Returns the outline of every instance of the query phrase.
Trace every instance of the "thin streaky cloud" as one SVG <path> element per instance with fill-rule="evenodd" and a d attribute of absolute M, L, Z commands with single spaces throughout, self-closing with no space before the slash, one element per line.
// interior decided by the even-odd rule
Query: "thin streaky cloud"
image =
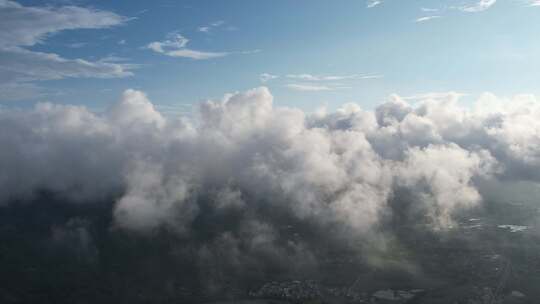
<path fill-rule="evenodd" d="M 221 26 L 225 24 L 225 21 L 219 20 L 221 21 L 217 21 L 210 24 L 213 27 L 217 27 Z"/>
<path fill-rule="evenodd" d="M 279 77 L 278 75 L 274 75 L 269 73 L 261 73 L 259 77 L 260 81 L 264 83 L 274 79 L 280 78 Z"/>
<path fill-rule="evenodd" d="M 424 22 L 435 19 L 441 18 L 441 16 L 437 15 L 433 15 L 435 16 L 429 16 L 421 17 L 416 19 L 415 22 L 419 23 Z"/>
<path fill-rule="evenodd" d="M 206 51 L 196 50 L 186 47 L 190 41 L 182 35 L 177 33 L 171 33 L 167 35 L 167 39 L 162 41 L 155 41 L 148 44 L 143 48 L 145 48 L 170 57 L 179 57 L 188 58 L 196 60 L 205 60 L 223 57 L 235 54 L 244 55 L 260 53 L 262 50 L 258 49 L 239 51 L 221 51 L 217 52 L 213 51 Z"/>
<path fill-rule="evenodd" d="M 367 4 L 367 8 L 372 8 L 377 6 L 381 4 L 382 4 L 382 0 L 369 0 Z"/>
<path fill-rule="evenodd" d="M 219 21 L 213 22 L 209 24 L 204 26 L 200 26 L 197 30 L 200 32 L 206 33 L 210 33 L 212 31 L 216 28 L 222 27 L 226 22 L 221 20 Z"/>
<path fill-rule="evenodd" d="M 495 4 L 497 0 L 480 0 L 480 1 L 472 5 L 466 6 L 459 8 L 461 11 L 466 12 L 472 13 L 481 12 L 486 10 L 490 8 Z"/>
<path fill-rule="evenodd" d="M 4 48 L 32 46 L 39 43 L 43 43 L 47 37 L 64 30 L 88 29 L 103 29 L 124 24 L 131 19 L 111 12 L 74 6 L 66 6 L 57 8 L 33 6 L 25 6 L 13 1 L 0 1 L 0 37 L 0 47 Z M 17 15 L 17 19 L 12 17 Z"/>
<path fill-rule="evenodd" d="M 460 98 L 469 95 L 466 93 L 459 92 L 453 91 L 449 91 L 447 92 L 432 92 L 417 94 L 409 96 L 401 97 L 402 99 L 407 100 L 427 100 L 432 99 L 430 100 L 452 99 L 458 99 Z"/>
<path fill-rule="evenodd" d="M 204 60 L 222 57 L 226 56 L 230 54 L 229 52 L 214 52 L 194 50 L 186 47 L 190 40 L 179 34 L 175 33 L 168 35 L 168 39 L 161 41 L 157 41 L 149 43 L 146 48 L 151 50 L 157 53 L 163 54 L 167 56 L 174 57 L 179 57 L 190 58 L 196 60 Z"/>
<path fill-rule="evenodd" d="M 380 79 L 385 77 L 382 75 L 363 75 L 358 77 L 360 78 L 358 79 Z"/>
<path fill-rule="evenodd" d="M 355 79 L 359 77 L 358 75 L 336 75 L 320 76 L 308 74 L 290 74 L 286 75 L 286 77 L 291 79 L 295 79 L 307 81 L 337 81 L 342 80 Z"/>
<path fill-rule="evenodd" d="M 13 1 L 0 0 L 0 64 L 0 90 L 3 91 L 0 98 L 6 100 L 28 98 L 33 95 L 37 97 L 41 94 L 39 87 L 32 84 L 33 81 L 57 80 L 68 78 L 115 78 L 131 76 L 134 65 L 101 60 L 93 61 L 80 58 L 66 58 L 54 52 L 37 52 L 28 48 L 37 44 L 46 45 L 48 37 L 66 30 L 93 29 L 104 29 L 127 23 L 131 19 L 109 11 L 86 8 L 72 5 L 55 7 L 47 6 L 25 6 Z M 84 48 L 88 42 L 77 42 L 63 45 L 72 48 Z M 12 91 L 28 88 L 26 95 Z"/>
<path fill-rule="evenodd" d="M 229 54 L 238 54 L 245 55 L 261 53 L 263 51 L 260 49 L 252 49 L 254 50 L 249 50 L 233 52 L 229 52 Z"/>
<path fill-rule="evenodd" d="M 305 84 L 287 84 L 286 87 L 292 90 L 299 91 L 330 91 L 333 89 L 331 88 L 323 85 Z"/>
<path fill-rule="evenodd" d="M 350 80 L 367 79 L 371 79 L 382 78 L 382 75 L 371 74 L 361 75 L 356 74 L 348 75 L 315 75 L 309 74 L 303 73 L 305 74 L 289 74 L 285 76 L 286 78 L 314 82 L 326 82 L 337 81 Z"/>
<path fill-rule="evenodd" d="M 333 91 L 345 89 L 350 89 L 351 87 L 339 85 L 322 85 L 318 84 L 302 83 L 291 83 L 286 85 L 286 87 L 292 90 L 299 91 L 313 92 L 322 91 Z"/>

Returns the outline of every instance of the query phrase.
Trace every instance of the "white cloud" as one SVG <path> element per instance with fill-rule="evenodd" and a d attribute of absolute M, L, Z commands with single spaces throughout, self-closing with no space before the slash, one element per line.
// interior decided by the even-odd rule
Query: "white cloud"
<path fill-rule="evenodd" d="M 262 52 L 262 50 L 260 49 L 252 49 L 254 50 L 249 50 L 233 52 L 230 54 L 244 54 L 242 55 L 256 54 Z"/>
<path fill-rule="evenodd" d="M 469 0 L 464 2 L 468 3 L 460 6 L 442 6 L 439 8 L 427 8 L 423 7 L 419 9 L 424 13 L 437 13 L 430 16 L 421 17 L 415 20 L 417 22 L 422 22 L 434 19 L 435 18 L 442 18 L 444 13 L 454 10 L 467 13 L 476 13 L 485 11 L 491 8 L 496 4 L 497 0 Z M 540 6 L 540 0 L 522 0 L 529 6 Z"/>
<path fill-rule="evenodd" d="M 527 181 L 536 185 L 540 182 L 540 102 L 533 96 L 519 96 L 507 101 L 486 93 L 471 107 L 461 106 L 456 98 L 414 100 L 414 105 L 395 95 L 374 110 L 364 110 L 356 104 L 347 104 L 333 112 L 320 111 L 310 114 L 298 109 L 274 106 L 272 94 L 264 87 L 200 103 L 195 119 L 162 115 L 143 92 L 127 89 L 118 102 L 99 114 L 80 106 L 41 103 L 30 109 L 0 109 L 0 205 L 33 199 L 43 191 L 55 194 L 65 203 L 84 202 L 88 204 L 115 201 L 111 211 L 116 228 L 142 233 L 147 233 L 163 228 L 182 235 L 188 246 L 202 245 L 208 254 L 219 254 L 221 263 L 256 257 L 260 262 L 260 250 L 270 250 L 277 259 L 291 262 L 291 251 L 302 258 L 315 256 L 320 244 L 347 245 L 372 238 L 383 239 L 388 226 L 425 223 L 437 230 L 450 228 L 456 213 L 481 204 L 486 194 L 478 182 L 491 181 L 510 187 L 512 182 Z M 317 232 L 313 238 L 305 236 L 292 240 L 279 232 L 292 222 L 297 230 Z M 202 223 L 212 223 L 211 237 L 201 239 Z M 227 247 L 214 245 L 215 240 L 227 240 Z M 531 201 L 538 199 L 535 192 L 530 194 Z M 402 218 L 401 213 L 414 216 Z"/>
<path fill-rule="evenodd" d="M 540 0 L 529 0 L 528 2 L 529 6 L 540 6 Z"/>
<path fill-rule="evenodd" d="M 264 83 L 274 79 L 280 78 L 278 77 L 280 76 L 267 73 L 261 73 L 259 77 L 260 81 Z"/>
<path fill-rule="evenodd" d="M 372 8 L 381 4 L 382 4 L 382 0 L 368 0 L 367 5 L 368 8 Z"/>
<path fill-rule="evenodd" d="M 412 96 L 402 97 L 403 99 L 408 100 L 457 100 L 462 97 L 467 95 L 468 94 L 452 91 L 448 91 L 450 92 L 431 92 L 413 95 Z"/>
<path fill-rule="evenodd" d="M 167 39 L 163 41 L 158 41 L 149 43 L 146 48 L 158 53 L 173 57 L 180 57 L 189 58 L 197 60 L 204 60 L 218 58 L 236 54 L 240 54 L 244 55 L 251 54 L 255 54 L 261 52 L 259 49 L 251 50 L 228 52 L 217 52 L 201 51 L 188 48 L 187 45 L 191 41 L 182 35 L 177 33 L 171 33 L 167 35 Z"/>
<path fill-rule="evenodd" d="M 497 0 L 481 0 L 476 3 L 475 4 L 461 7 L 460 10 L 464 11 L 465 12 L 470 12 L 472 13 L 484 11 L 490 8 L 495 4 Z"/>
<path fill-rule="evenodd" d="M 301 91 L 332 91 L 344 89 L 350 89 L 351 85 L 340 83 L 343 82 L 349 82 L 352 80 L 357 80 L 378 79 L 384 77 L 381 75 L 370 74 L 362 75 L 313 75 L 303 73 L 305 74 L 287 74 L 281 78 L 292 80 L 301 81 L 300 83 L 295 82 L 291 83 L 286 83 L 284 86 L 292 90 Z M 267 73 L 263 73 L 259 75 L 260 82 L 265 83 L 279 78 L 282 76 Z"/>
<path fill-rule="evenodd" d="M 309 84 L 298 84 L 294 83 L 292 84 L 287 84 L 286 87 L 293 90 L 300 91 L 330 91 L 335 90 L 335 89 L 325 85 Z"/>
<path fill-rule="evenodd" d="M 6 82 L 23 82 L 41 80 L 50 80 L 68 78 L 79 78 L 83 77 L 104 78 L 112 78 L 129 76 L 133 74 L 129 71 L 133 66 L 127 64 L 123 64 L 106 61 L 88 61 L 81 59 L 67 59 L 55 54 L 30 51 L 20 48 L 13 48 L 9 50 L 0 50 L 0 68 L 8 72 L 2 75 L 11 79 L 0 79 Z"/>
<path fill-rule="evenodd" d="M 380 79 L 385 77 L 382 75 L 372 74 L 374 75 L 362 75 L 358 77 L 361 79 Z"/>
<path fill-rule="evenodd" d="M 303 82 L 299 83 L 290 83 L 285 86 L 290 89 L 300 91 L 331 91 L 345 89 L 349 89 L 352 87 L 350 86 L 339 82 L 350 82 L 351 80 L 374 79 L 382 78 L 382 75 L 356 75 L 358 74 L 350 75 L 323 75 L 301 74 L 289 74 L 283 77 L 294 80 L 301 81 Z"/>
<path fill-rule="evenodd" d="M 60 79 L 70 77 L 93 77 L 104 78 L 123 77 L 133 75 L 130 71 L 135 65 L 121 64 L 113 62 L 91 61 L 80 59 L 67 59 L 57 54 L 31 51 L 24 48 L 38 44 L 43 44 L 48 36 L 64 30 L 107 28 L 113 26 L 122 24 L 129 19 L 110 12 L 73 6 L 55 7 L 27 7 L 12 1 L 2 0 L 0 4 L 0 49 L 0 83 L 2 90 L 10 90 L 10 88 L 21 88 L 33 86 L 24 82 L 43 80 Z M 5 91 L 0 94 L 6 100 L 16 96 L 28 98 L 33 91 L 29 89 L 28 94 L 23 94 Z M 83 47 L 85 42 L 81 42 L 71 47 Z"/>
<path fill-rule="evenodd" d="M 225 26 L 225 21 L 215 21 L 217 22 L 213 22 L 208 25 L 202 26 L 197 29 L 199 32 L 208 33 L 209 33 L 215 29 L 223 26 L 224 24 Z"/>
<path fill-rule="evenodd" d="M 373 79 L 382 78 L 382 75 L 356 75 L 358 74 L 350 75 L 322 75 L 300 74 L 289 74 L 285 77 L 292 79 L 315 82 L 322 82 L 341 81 L 345 80 L 366 79 Z"/>
<path fill-rule="evenodd" d="M 0 1 L 0 29 L 0 47 L 5 48 L 23 46 L 31 46 L 44 41 L 48 35 L 64 30 L 85 29 L 94 29 L 105 28 L 121 24 L 129 19 L 111 12 L 73 6 L 57 7 L 29 7 L 23 6 L 15 2 L 7 0 Z"/>
<path fill-rule="evenodd" d="M 225 24 L 225 21 L 219 20 L 221 21 L 217 21 L 210 24 L 213 27 L 219 27 Z"/>
<path fill-rule="evenodd" d="M 197 60 L 203 60 L 217 58 L 226 56 L 231 54 L 228 52 L 212 52 L 200 51 L 187 48 L 187 44 L 188 44 L 190 40 L 181 35 L 176 33 L 168 34 L 168 39 L 160 42 L 152 42 L 147 45 L 147 48 L 155 52 L 163 54 L 168 56 L 175 57 L 182 57 L 189 58 Z"/>
<path fill-rule="evenodd" d="M 431 16 L 420 17 L 415 20 L 415 22 L 419 23 L 420 22 L 424 22 L 435 19 L 440 18 L 441 18 L 441 16 L 435 15 Z"/>
<path fill-rule="evenodd" d="M 182 57 L 189 58 L 197 60 L 203 60 L 216 58 L 223 57 L 229 55 L 229 53 L 225 52 L 210 52 L 200 51 L 184 48 L 185 49 L 180 49 L 166 52 L 163 54 L 165 54 L 172 57 Z"/>
<path fill-rule="evenodd" d="M 483 96 L 472 109 L 460 106 L 455 98 L 436 100 L 429 98 L 421 100 L 414 107 L 396 95 L 373 111 L 366 111 L 351 103 L 333 113 L 320 112 L 308 114 L 296 109 L 274 107 L 272 94 L 265 87 L 226 96 L 222 100 L 205 102 L 200 106 L 197 123 L 193 124 L 188 120 L 163 116 L 142 92 L 127 89 L 120 101 L 101 114 L 92 113 L 83 107 L 40 104 L 30 110 L 0 110 L 0 145 L 10 148 L 0 150 L 0 186 L 7 191 L 0 192 L 0 203 L 11 199 L 31 197 L 37 190 L 49 190 L 73 200 L 94 200 L 124 188 L 123 195 L 118 199 L 115 214 L 117 224 L 127 229 L 146 230 L 166 225 L 182 233 L 189 233 L 191 223 L 201 208 L 197 197 L 211 198 L 214 194 L 223 198 L 216 208 L 257 208 L 260 199 L 251 199 L 249 195 L 260 195 L 268 199 L 264 203 L 275 204 L 274 208 L 286 208 L 290 214 L 323 226 L 330 222 L 347 228 L 354 234 L 367 232 L 387 208 L 396 188 L 411 191 L 410 207 L 428 216 L 437 227 L 446 227 L 451 223 L 454 211 L 480 204 L 483 195 L 473 180 L 498 177 L 540 182 L 539 123 L 540 104 L 533 96 L 520 96 L 506 103 L 489 94 Z"/>
<path fill-rule="evenodd" d="M 345 80 L 356 79 L 360 77 L 359 75 L 346 75 L 340 76 L 336 75 L 318 76 L 313 75 L 309 74 L 290 74 L 286 76 L 288 78 L 301 80 L 306 81 L 334 81 Z"/>

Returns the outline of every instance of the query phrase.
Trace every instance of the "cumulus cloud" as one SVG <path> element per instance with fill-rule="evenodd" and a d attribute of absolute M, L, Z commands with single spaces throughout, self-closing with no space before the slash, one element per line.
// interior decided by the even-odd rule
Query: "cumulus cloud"
<path fill-rule="evenodd" d="M 500 103 L 498 111 L 482 106 L 499 100 L 486 94 L 473 111 L 458 106 L 457 99 L 442 100 L 427 99 L 414 107 L 397 96 L 373 111 L 365 111 L 354 105 L 348 105 L 334 113 L 318 112 L 309 116 L 298 109 L 272 107 L 272 96 L 265 87 L 242 93 L 227 95 L 222 101 L 208 101 L 201 106 L 197 123 L 163 117 L 141 91 L 127 90 L 120 101 L 99 116 L 83 107 L 40 104 L 30 111 L 4 110 L 1 113 L 3 146 L 12 147 L 4 151 L 3 168 L 28 168 L 28 175 L 35 175 L 23 183 L 15 177 L 25 175 L 24 170 L 4 170 L 3 183 L 18 183 L 24 188 L 6 187 L 4 202 L 23 193 L 31 193 L 42 188 L 67 193 L 73 187 L 74 193 L 90 193 L 98 191 L 78 191 L 87 187 L 92 188 L 98 185 L 83 180 L 97 178 L 85 169 L 117 179 L 112 189 L 120 185 L 139 185 L 133 188 L 145 195 L 161 192 L 141 190 L 146 182 L 149 187 L 166 185 L 161 183 L 173 181 L 183 190 L 172 195 L 178 199 L 172 201 L 185 201 L 192 191 L 200 191 L 201 185 L 210 181 L 214 186 L 271 191 L 273 186 L 283 194 L 296 196 L 300 205 L 315 206 L 339 191 L 342 198 L 347 191 L 357 186 L 349 184 L 352 180 L 378 188 L 373 193 L 386 193 L 377 187 L 382 179 L 388 180 L 398 177 L 405 180 L 404 185 L 445 168 L 445 163 L 452 163 L 448 176 L 456 175 L 456 182 L 465 188 L 470 186 L 472 175 L 486 175 L 499 161 L 507 169 L 519 164 L 535 165 L 539 162 L 534 145 L 527 144 L 535 141 L 535 115 L 538 107 L 533 97 L 521 96 L 511 103 Z M 63 160 L 61 154 L 65 146 L 86 143 L 82 146 L 94 145 L 97 150 L 83 153 L 82 148 L 69 156 L 79 167 L 66 168 L 65 177 L 60 170 L 54 183 L 42 174 L 29 174 L 43 162 L 64 167 L 54 162 Z M 248 161 L 248 166 L 238 172 L 239 168 L 223 166 Z M 243 183 L 251 184 L 260 179 L 260 188 L 251 188 Z M 81 170 L 78 179 L 72 179 L 73 170 Z M 108 153 L 105 158 L 94 159 L 96 153 Z M 117 161 L 118 165 L 109 168 L 109 159 Z M 310 214 L 314 211 L 303 207 L 301 213 Z M 107 166 L 98 166 L 99 159 L 103 160 Z M 147 177 L 134 178 L 139 172 Z M 97 166 L 89 166 L 88 157 Z M 466 164 L 461 168 L 457 164 L 462 160 Z M 145 145 L 139 137 L 147 139 Z"/>
<path fill-rule="evenodd" d="M 310 114 L 298 109 L 274 106 L 270 91 L 263 87 L 244 92 L 225 95 L 222 99 L 202 102 L 195 118 L 163 116 L 143 92 L 128 89 L 116 103 L 102 113 L 93 113 L 84 107 L 43 103 L 31 109 L 0 109 L 0 203 L 4 205 L 32 199 L 46 192 L 69 202 L 90 204 L 109 200 L 113 202 L 114 227 L 146 235 L 164 229 L 178 236 L 197 255 L 197 264 L 219 256 L 228 266 L 241 265 L 253 270 L 265 263 L 302 267 L 317 260 L 322 242 L 344 247 L 374 238 L 388 223 L 398 219 L 417 223 L 422 222 L 436 230 L 444 230 L 453 225 L 455 213 L 481 205 L 484 195 L 477 182 L 492 180 L 502 184 L 507 180 L 540 183 L 540 103 L 532 96 L 518 96 L 511 100 L 504 100 L 485 93 L 473 107 L 460 106 L 458 98 L 424 98 L 413 105 L 396 95 L 372 111 L 363 109 L 355 104 L 348 104 L 331 113 L 323 109 Z"/>
<path fill-rule="evenodd" d="M 473 177 L 492 173 L 498 163 L 487 150 L 482 150 L 470 152 L 455 144 L 441 145 L 434 145 L 430 144 L 425 148 L 414 147 L 406 152 L 405 161 L 401 166 L 398 175 L 398 184 L 409 188 L 424 189 L 415 193 L 419 203 L 427 204 L 419 208 L 425 208 L 427 216 L 434 220 L 441 227 L 448 227 L 452 221 L 452 212 L 461 207 L 473 206 L 481 200 L 480 194 L 471 183 Z M 418 132 L 420 135 L 423 130 L 414 129 L 408 130 L 404 132 Z M 426 134 L 428 138 L 434 134 Z"/>
<path fill-rule="evenodd" d="M 28 86 L 30 81 L 59 79 L 70 77 L 93 77 L 104 78 L 123 77 L 133 75 L 130 71 L 134 66 L 129 64 L 112 62 L 92 61 L 81 59 L 67 59 L 57 54 L 31 51 L 25 48 L 39 44 L 43 44 L 48 36 L 64 30 L 107 28 L 125 23 L 129 19 L 111 12 L 74 6 L 48 7 L 24 6 L 12 1 L 4 0 L 0 2 L 0 28 L 3 29 L 0 34 L 0 88 L 4 99 L 17 99 L 24 96 L 12 91 L 21 87 Z"/>

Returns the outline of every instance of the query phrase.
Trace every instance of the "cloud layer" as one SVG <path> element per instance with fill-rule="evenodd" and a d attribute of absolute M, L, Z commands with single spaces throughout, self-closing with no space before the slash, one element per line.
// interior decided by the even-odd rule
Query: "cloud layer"
<path fill-rule="evenodd" d="M 423 183 L 425 202 L 446 220 L 455 206 L 473 204 L 481 200 L 472 183 L 474 177 L 487 176 L 495 172 L 502 176 L 511 174 L 517 178 L 536 180 L 539 176 L 534 169 L 538 166 L 536 118 L 538 107 L 533 97 L 521 96 L 508 105 L 489 95 L 483 96 L 473 111 L 460 107 L 455 94 L 433 96 L 443 100 L 427 99 L 414 108 L 398 96 L 371 112 L 350 104 L 333 113 L 319 112 L 308 115 L 297 109 L 272 107 L 272 95 L 264 87 L 243 93 L 228 95 L 221 101 L 210 101 L 202 104 L 197 123 L 163 117 L 141 91 L 127 90 L 120 101 L 100 116 L 82 107 L 40 104 L 30 111 L 2 110 L 0 118 L 3 132 L 0 138 L 5 149 L 2 153 L 2 203 L 29 195 L 39 190 L 49 190 L 74 198 L 90 201 L 117 189 L 126 191 L 124 197 L 119 200 L 117 211 L 123 225 L 155 227 L 168 222 L 172 225 L 189 226 L 189 222 L 171 220 L 173 210 L 182 205 L 189 205 L 196 210 L 195 194 L 209 188 L 245 195 L 252 192 L 265 193 L 287 203 L 299 217 L 321 215 L 342 222 L 340 215 L 373 213 L 370 219 L 344 221 L 353 226 L 376 220 L 378 211 L 384 208 L 396 185 L 413 188 Z M 160 210 L 166 219 L 156 220 L 155 210 Z M 143 224 L 146 215 L 150 224 Z M 139 220 L 129 220 L 133 216 Z"/>
<path fill-rule="evenodd" d="M 200 105 L 198 117 L 193 121 L 162 116 L 142 92 L 128 89 L 119 101 L 102 114 L 96 114 L 83 107 L 43 103 L 30 110 L 0 110 L 0 203 L 4 205 L 32 199 L 47 192 L 69 202 L 89 204 L 114 199 L 114 224 L 116 228 L 147 235 L 164 229 L 177 235 L 195 249 L 198 259 L 220 255 L 232 265 L 259 267 L 282 263 L 301 266 L 316 261 L 321 242 L 346 246 L 375 239 L 388 223 L 398 220 L 410 223 L 424 223 L 436 230 L 444 230 L 451 226 L 456 213 L 479 205 L 483 197 L 478 181 L 540 181 L 540 105 L 532 96 L 520 96 L 506 102 L 486 93 L 471 109 L 459 106 L 456 94 L 437 94 L 413 106 L 396 95 L 373 111 L 362 110 L 358 105 L 348 104 L 334 112 L 321 110 L 309 115 L 298 109 L 273 106 L 273 98 L 268 89 L 262 87 L 245 92 L 226 95 L 222 100 L 208 101 Z M 291 227 L 302 236 L 298 238 L 286 227 Z"/>

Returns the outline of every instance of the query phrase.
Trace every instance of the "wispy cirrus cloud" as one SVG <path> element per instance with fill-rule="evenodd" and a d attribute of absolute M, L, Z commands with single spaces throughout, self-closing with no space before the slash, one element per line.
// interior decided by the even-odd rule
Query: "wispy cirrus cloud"
<path fill-rule="evenodd" d="M 429 21 L 435 19 L 441 18 L 441 16 L 437 15 L 431 15 L 433 16 L 428 16 L 420 17 L 416 19 L 415 18 L 415 22 L 417 22 L 417 23 Z"/>
<path fill-rule="evenodd" d="M 335 75 L 323 76 L 319 76 L 308 74 L 290 74 L 285 77 L 292 79 L 295 79 L 307 81 L 332 81 L 349 79 L 353 79 L 357 77 L 357 75 L 347 75 L 341 76 Z"/>
<path fill-rule="evenodd" d="M 422 7 L 421 10 L 423 12 L 438 12 L 439 10 L 440 9 L 434 8 L 428 8 Z"/>
<path fill-rule="evenodd" d="M 364 79 L 381 78 L 381 75 L 356 75 L 358 74 L 350 75 L 322 75 L 300 74 L 289 74 L 285 77 L 292 79 L 307 81 L 338 81 L 343 80 Z"/>
<path fill-rule="evenodd" d="M 43 6 L 45 7 L 29 6 L 24 6 L 16 2 L 7 0 L 2 0 L 0 3 L 0 33 L 0 47 L 4 48 L 15 47 L 32 46 L 39 43 L 44 43 L 47 36 L 64 30 L 87 29 L 97 29 L 106 28 L 119 25 L 127 22 L 129 18 L 118 15 L 112 12 L 74 6 L 55 7 Z"/>
<path fill-rule="evenodd" d="M 486 10 L 490 8 L 495 4 L 497 0 L 481 0 L 471 5 L 467 5 L 459 8 L 460 10 L 464 12 L 468 12 L 472 13 L 485 11 Z"/>
<path fill-rule="evenodd" d="M 468 0 L 463 4 L 459 6 L 442 6 L 437 8 L 435 7 L 421 7 L 420 9 L 423 14 L 431 13 L 431 15 L 423 16 L 419 17 L 413 21 L 417 22 L 421 22 L 430 20 L 442 17 L 442 13 L 449 11 L 459 11 L 467 13 L 477 13 L 489 10 L 491 8 L 496 4 L 497 0 Z M 540 6 L 540 0 L 519 0 L 527 6 L 533 7 Z M 377 6 L 383 3 L 383 0 L 367 0 L 367 8 L 372 8 Z"/>
<path fill-rule="evenodd" d="M 496 4 L 497 0 L 470 0 L 466 4 L 459 6 L 443 6 L 439 8 L 428 8 L 422 7 L 420 9 L 424 16 L 419 17 L 413 21 L 416 22 L 423 22 L 443 17 L 443 15 L 449 11 L 459 11 L 465 13 L 477 13 L 481 12 L 486 11 L 491 8 Z M 524 0 L 531 6 L 535 6 L 540 5 L 540 0 Z"/>
<path fill-rule="evenodd" d="M 269 73 L 261 73 L 259 77 L 260 81 L 264 83 L 274 79 L 280 78 L 279 77 L 278 75 L 274 75 Z"/>
<path fill-rule="evenodd" d="M 415 95 L 400 97 L 404 100 L 425 100 L 423 101 L 432 100 L 456 100 L 460 98 L 468 95 L 468 94 L 460 92 L 453 91 L 449 91 L 447 92 L 431 92 L 416 94 Z"/>
<path fill-rule="evenodd" d="M 197 50 L 186 47 L 190 41 L 190 40 L 178 33 L 171 33 L 167 35 L 167 39 L 163 41 L 157 41 L 149 43 L 146 48 L 155 52 L 171 57 L 179 57 L 188 58 L 196 60 L 205 60 L 223 57 L 235 54 L 253 54 L 261 52 L 259 49 L 251 50 L 228 52 L 222 51 L 218 52 Z"/>
<path fill-rule="evenodd" d="M 308 84 L 296 83 L 292 83 L 286 85 L 287 88 L 298 91 L 329 91 L 334 90 L 334 89 L 328 86 L 324 85 Z"/>
<path fill-rule="evenodd" d="M 330 91 L 334 91 L 346 89 L 350 89 L 351 87 L 350 86 L 346 86 L 342 84 L 324 84 L 304 83 L 288 83 L 290 84 L 286 84 L 286 87 L 292 90 L 299 91 L 309 92 Z"/>
<path fill-rule="evenodd" d="M 381 4 L 382 4 L 382 0 L 368 0 L 367 3 L 367 8 L 372 8 L 377 6 Z"/>
<path fill-rule="evenodd" d="M 214 52 L 194 50 L 186 47 L 190 40 L 181 35 L 177 33 L 173 33 L 168 35 L 168 39 L 161 41 L 152 42 L 147 45 L 147 48 L 157 53 L 160 53 L 172 57 L 180 57 L 189 58 L 197 60 L 203 60 L 216 58 L 223 57 L 230 54 L 227 52 Z"/>
<path fill-rule="evenodd" d="M 199 27 L 197 30 L 200 32 L 206 33 L 210 33 L 213 29 L 218 28 L 224 25 L 225 23 L 226 22 L 221 20 L 219 21 L 213 22 L 207 25 Z"/>
<path fill-rule="evenodd" d="M 71 59 L 65 58 L 58 54 L 32 51 L 26 48 L 39 44 L 45 44 L 47 37 L 64 30 L 88 29 L 102 29 L 123 24 L 130 19 L 111 12 L 75 6 L 52 7 L 24 6 L 14 1 L 2 0 L 0 4 L 0 63 L 0 99 L 5 100 L 19 99 L 18 97 L 28 98 L 36 95 L 38 87 L 27 82 L 69 78 L 107 78 L 124 77 L 132 75 L 131 69 L 135 66 L 122 63 L 86 60 L 81 58 Z M 10 91 L 31 88 L 27 94 Z M 85 42 L 79 42 L 75 47 L 84 47 Z"/>
<path fill-rule="evenodd" d="M 112 78 L 129 76 L 133 75 L 130 69 L 134 67 L 133 65 L 120 63 L 108 59 L 97 61 L 89 61 L 82 59 L 67 59 L 55 54 L 31 51 L 21 48 L 16 48 L 9 51 L 0 52 L 0 67 L 7 73 L 0 77 L 0 82 L 7 80 L 18 82 L 22 82 L 42 80 L 54 80 L 66 78 Z"/>
<path fill-rule="evenodd" d="M 281 84 L 285 86 L 286 88 L 297 91 L 311 92 L 324 91 L 333 91 L 352 88 L 351 82 L 357 80 L 377 79 L 383 77 L 382 75 L 372 74 L 366 74 L 362 75 L 358 74 L 342 75 L 315 75 L 306 73 L 296 74 L 287 74 L 283 76 L 275 75 L 267 73 L 263 73 L 258 77 L 263 84 L 279 78 L 282 79 Z"/>

